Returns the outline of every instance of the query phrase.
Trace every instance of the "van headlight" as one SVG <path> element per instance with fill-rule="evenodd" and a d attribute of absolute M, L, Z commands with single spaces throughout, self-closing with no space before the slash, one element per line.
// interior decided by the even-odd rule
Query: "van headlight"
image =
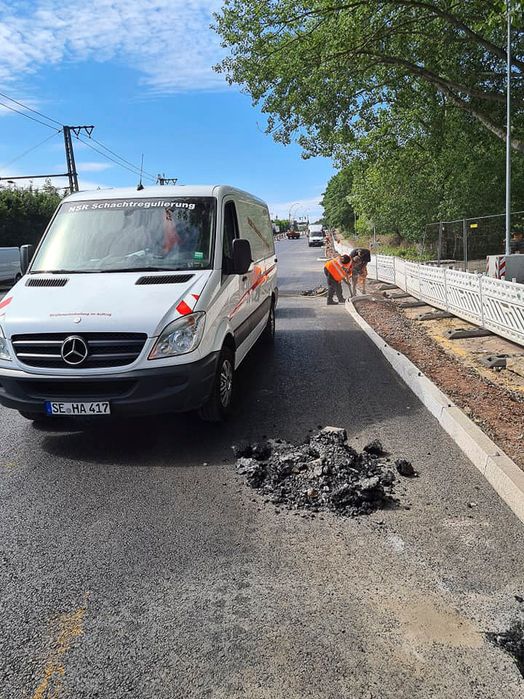
<path fill-rule="evenodd" d="M 0 325 L 0 360 L 11 361 L 11 357 L 8 342 L 2 329 Z"/>
<path fill-rule="evenodd" d="M 188 353 L 196 349 L 200 343 L 203 335 L 205 323 L 205 312 L 196 312 L 180 318 L 172 322 L 163 330 L 149 355 L 149 359 L 160 359 Z"/>

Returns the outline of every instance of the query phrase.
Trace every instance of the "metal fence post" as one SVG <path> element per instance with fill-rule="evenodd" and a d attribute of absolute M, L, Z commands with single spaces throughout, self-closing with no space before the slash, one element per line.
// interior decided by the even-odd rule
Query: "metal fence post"
<path fill-rule="evenodd" d="M 464 271 L 468 271 L 468 251 L 467 228 L 467 220 L 463 218 L 462 224 L 463 222 L 463 247 L 464 267 Z"/>
<path fill-rule="evenodd" d="M 378 282 L 379 280 L 379 270 L 378 257 L 378 253 L 375 254 L 376 266 L 376 278 Z"/>
<path fill-rule="evenodd" d="M 396 286 L 396 263 L 395 265 L 396 259 L 394 255 L 393 258 L 393 282 Z"/>
<path fill-rule="evenodd" d="M 438 247 L 437 254 L 437 263 L 440 268 L 441 261 L 442 251 L 443 227 L 443 223 L 439 221 Z"/>

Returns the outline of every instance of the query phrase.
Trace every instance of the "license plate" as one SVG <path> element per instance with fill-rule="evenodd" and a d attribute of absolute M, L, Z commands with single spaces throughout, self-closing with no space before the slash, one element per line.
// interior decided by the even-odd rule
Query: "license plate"
<path fill-rule="evenodd" d="M 45 411 L 47 415 L 54 416 L 81 416 L 108 415 L 111 413 L 109 401 L 95 402 L 63 402 L 45 401 Z"/>

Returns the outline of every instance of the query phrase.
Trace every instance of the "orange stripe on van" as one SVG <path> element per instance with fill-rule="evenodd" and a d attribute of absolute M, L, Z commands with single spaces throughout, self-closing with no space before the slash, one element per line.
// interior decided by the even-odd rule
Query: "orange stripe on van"
<path fill-rule="evenodd" d="M 9 297 L 0 302 L 0 309 L 1 309 L 7 306 L 12 301 L 13 297 Z"/>
<path fill-rule="evenodd" d="M 189 314 L 193 311 L 192 310 L 185 301 L 182 300 L 177 306 L 176 309 L 181 315 L 185 315 Z"/>

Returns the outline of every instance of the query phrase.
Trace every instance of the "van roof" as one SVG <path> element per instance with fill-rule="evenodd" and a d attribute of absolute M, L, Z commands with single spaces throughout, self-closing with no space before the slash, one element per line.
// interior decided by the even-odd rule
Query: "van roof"
<path fill-rule="evenodd" d="M 196 185 L 146 186 L 140 191 L 133 187 L 83 191 L 72 194 L 66 197 L 65 201 L 84 201 L 91 200 L 131 198 L 135 199 L 163 197 L 215 197 L 219 198 L 228 195 L 235 195 L 239 197 L 246 197 L 266 206 L 265 202 L 259 198 L 243 190 L 227 185 Z"/>

